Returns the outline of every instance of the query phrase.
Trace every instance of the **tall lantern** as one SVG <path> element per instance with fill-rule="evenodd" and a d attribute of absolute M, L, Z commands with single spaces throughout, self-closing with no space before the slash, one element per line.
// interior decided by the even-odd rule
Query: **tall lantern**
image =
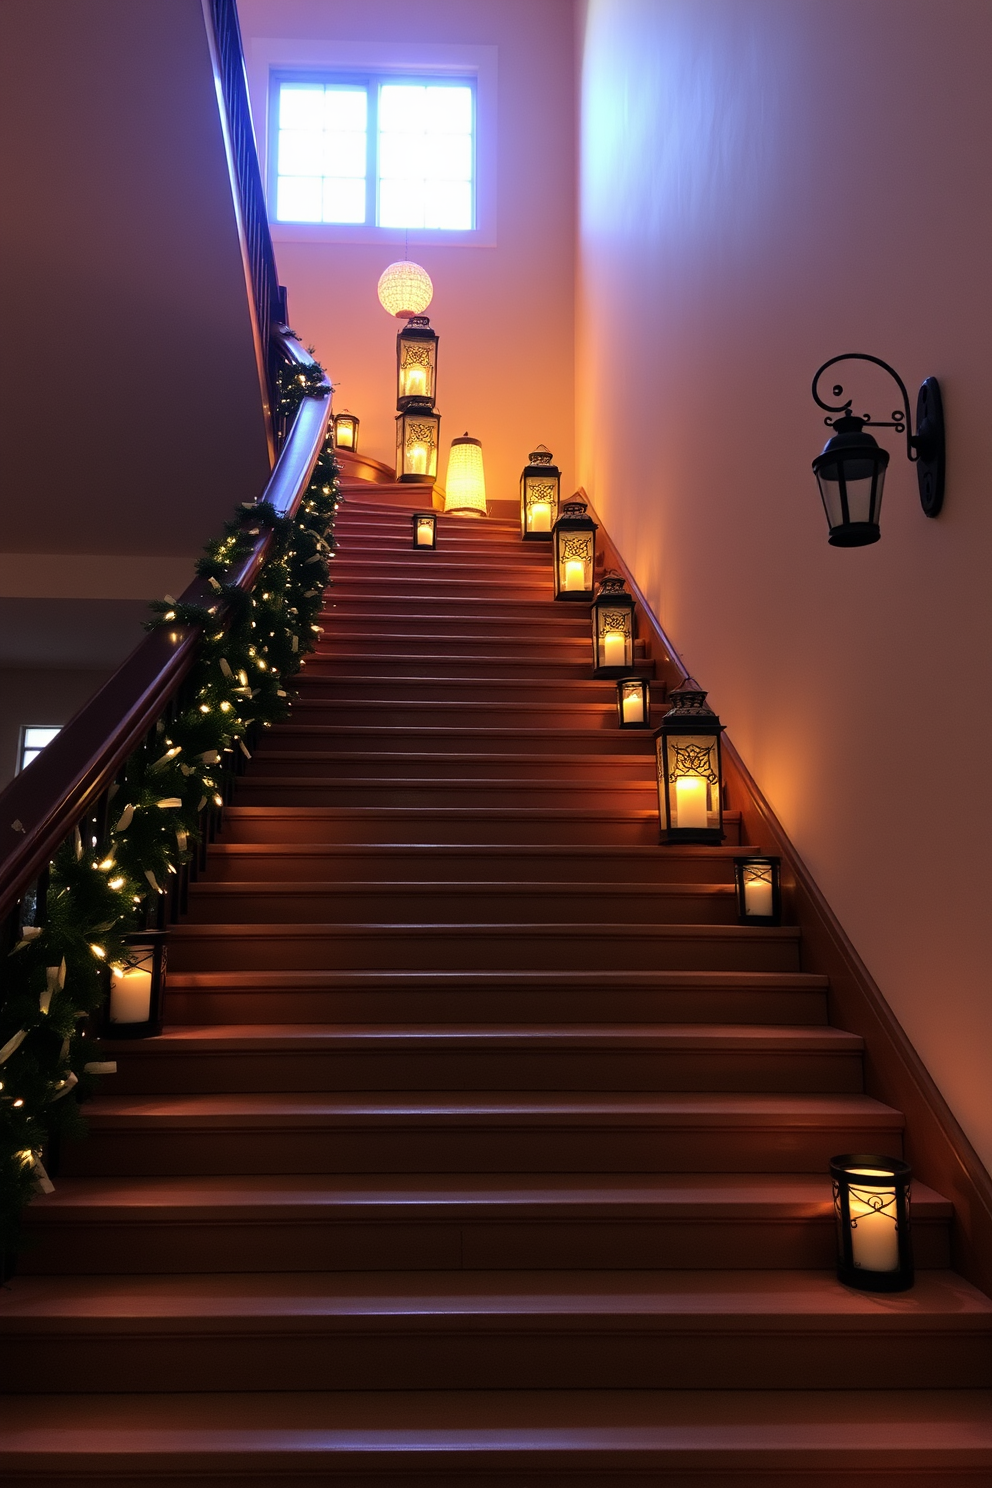
<path fill-rule="evenodd" d="M 718 717 L 706 704 L 706 694 L 690 677 L 670 694 L 670 707 L 656 736 L 659 809 L 662 830 L 665 841 L 717 844 L 723 840 L 721 735 L 723 728 Z"/>
<path fill-rule="evenodd" d="M 428 400 L 412 400 L 396 415 L 396 479 L 405 482 L 436 480 L 440 418 Z"/>
<path fill-rule="evenodd" d="M 553 463 L 553 454 L 542 444 L 531 453 L 521 475 L 520 489 L 521 499 L 521 532 L 524 540 L 551 541 L 552 530 L 558 516 L 561 472 Z"/>
<path fill-rule="evenodd" d="M 586 504 L 580 500 L 572 500 L 564 505 L 553 529 L 554 575 L 554 599 L 559 600 L 571 600 L 589 603 L 593 600 L 597 524 L 588 516 Z"/>
<path fill-rule="evenodd" d="M 620 728 L 646 728 L 650 726 L 650 687 L 647 679 L 639 677 L 625 677 L 617 680 L 618 724 Z"/>
<path fill-rule="evenodd" d="M 438 335 L 431 329 L 429 317 L 414 314 L 397 336 L 397 409 L 403 409 L 412 400 L 426 400 L 432 404 L 436 397 L 436 374 Z"/>
<path fill-rule="evenodd" d="M 139 1038 L 159 1035 L 162 1025 L 162 1007 L 166 970 L 166 931 L 149 929 L 127 934 L 124 939 L 128 954 L 128 963 L 107 967 L 109 975 L 109 993 L 104 1020 L 104 1036 L 115 1038 Z"/>
<path fill-rule="evenodd" d="M 481 442 L 466 433 L 464 436 L 454 439 L 451 445 L 445 488 L 445 512 L 465 516 L 487 516 L 487 510 L 484 469 Z"/>
<path fill-rule="evenodd" d="M 910 1227 L 910 1199 L 911 1167 L 905 1161 L 875 1154 L 846 1154 L 830 1159 L 838 1239 L 837 1278 L 848 1287 L 875 1292 L 897 1292 L 909 1289 L 915 1280 Z"/>
<path fill-rule="evenodd" d="M 635 601 L 627 591 L 621 574 L 611 571 L 604 576 L 597 596 L 591 610 L 592 625 L 593 667 L 596 675 L 613 676 L 630 671 L 633 665 L 634 627 Z"/>
<path fill-rule="evenodd" d="M 358 445 L 359 418 L 345 411 L 333 416 L 333 442 L 335 448 L 353 451 L 357 451 Z"/>

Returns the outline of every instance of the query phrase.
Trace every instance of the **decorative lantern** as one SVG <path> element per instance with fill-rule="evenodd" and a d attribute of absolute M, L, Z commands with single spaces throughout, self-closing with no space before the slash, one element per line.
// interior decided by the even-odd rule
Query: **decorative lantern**
<path fill-rule="evenodd" d="M 656 736 L 659 808 L 662 829 L 666 841 L 717 844 L 723 840 L 721 736 L 723 725 L 706 703 L 706 693 L 690 678 L 671 692 L 669 700 L 671 705 Z"/>
<path fill-rule="evenodd" d="M 553 528 L 554 578 L 554 599 L 559 600 L 571 600 L 589 603 L 593 598 L 595 562 L 595 535 L 598 527 L 587 514 L 586 504 L 580 500 L 573 500 L 565 504 Z"/>
<path fill-rule="evenodd" d="M 396 475 L 398 481 L 436 481 L 440 417 L 428 400 L 411 401 L 396 415 Z"/>
<path fill-rule="evenodd" d="M 524 540 L 551 541 L 552 529 L 558 516 L 561 477 L 559 469 L 554 465 L 552 453 L 542 443 L 529 456 L 521 476 L 520 488 L 521 498 L 521 532 Z"/>
<path fill-rule="evenodd" d="M 848 1287 L 866 1291 L 893 1292 L 908 1290 L 914 1282 L 910 1221 L 910 1187 L 912 1174 L 910 1165 L 903 1160 L 872 1154 L 846 1154 L 830 1159 L 838 1242 L 837 1278 Z"/>
<path fill-rule="evenodd" d="M 420 314 L 428 308 L 433 296 L 433 285 L 429 275 L 419 264 L 408 260 L 393 262 L 383 272 L 378 281 L 377 290 L 379 301 L 387 311 L 398 318 L 407 318 Z"/>
<path fill-rule="evenodd" d="M 128 964 L 109 966 L 109 993 L 104 1020 L 105 1036 L 119 1039 L 155 1036 L 162 1031 L 162 1002 L 165 984 L 167 947 L 165 930 L 144 930 L 126 935 L 123 940 L 128 949 Z"/>
<path fill-rule="evenodd" d="M 635 677 L 626 677 L 617 680 L 617 695 L 619 728 L 645 728 L 650 726 L 650 697 L 649 684 L 646 679 Z"/>
<path fill-rule="evenodd" d="M 424 550 L 436 550 L 436 540 L 437 518 L 435 512 L 425 513 L 415 512 L 412 517 L 413 537 L 413 548 Z"/>
<path fill-rule="evenodd" d="M 593 666 L 596 675 L 615 676 L 622 671 L 629 671 L 633 665 L 634 622 L 635 602 L 627 591 L 622 575 L 610 570 L 602 579 L 599 591 L 591 611 L 592 624 Z"/>
<path fill-rule="evenodd" d="M 780 873 L 780 858 L 767 856 L 743 856 L 734 858 L 739 922 L 743 924 L 770 926 L 779 924 L 781 920 Z"/>
<path fill-rule="evenodd" d="M 829 544 L 837 546 L 860 546 L 875 542 L 880 538 L 879 518 L 885 471 L 889 462 L 889 453 L 880 447 L 872 436 L 864 432 L 864 420 L 848 415 L 834 420 L 834 435 L 812 463 L 829 525 Z"/>
<path fill-rule="evenodd" d="M 426 400 L 433 405 L 436 395 L 436 371 L 438 338 L 426 316 L 413 315 L 397 337 L 397 409 L 403 409 L 412 399 Z"/>
<path fill-rule="evenodd" d="M 333 416 L 333 447 L 346 450 L 357 451 L 358 445 L 359 418 L 345 411 Z"/>
<path fill-rule="evenodd" d="M 484 470 L 481 442 L 467 434 L 452 441 L 445 486 L 445 513 L 452 513 L 464 516 L 486 516 L 487 512 Z"/>

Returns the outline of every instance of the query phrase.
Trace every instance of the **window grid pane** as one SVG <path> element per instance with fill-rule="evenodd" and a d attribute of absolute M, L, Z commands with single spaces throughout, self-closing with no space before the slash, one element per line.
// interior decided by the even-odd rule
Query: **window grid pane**
<path fill-rule="evenodd" d="M 463 84 L 380 84 L 378 155 L 379 165 L 378 224 L 385 227 L 469 230 L 474 226 L 473 195 L 473 89 Z"/>
<path fill-rule="evenodd" d="M 36 758 L 42 751 L 44 747 L 54 739 L 60 731 L 60 726 L 23 726 L 21 732 L 21 744 L 18 771 L 22 770 Z"/>
<path fill-rule="evenodd" d="M 367 89 L 363 86 L 340 84 L 286 83 L 280 84 L 276 149 L 276 221 L 364 223 L 367 215 Z"/>

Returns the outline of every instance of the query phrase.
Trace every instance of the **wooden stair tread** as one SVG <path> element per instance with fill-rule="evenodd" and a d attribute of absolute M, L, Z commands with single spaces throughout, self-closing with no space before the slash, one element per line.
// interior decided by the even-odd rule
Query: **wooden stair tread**
<path fill-rule="evenodd" d="M 261 969 L 191 971 L 169 971 L 169 986 L 191 988 L 222 985 L 251 986 L 271 990 L 293 985 L 309 987 L 360 987 L 375 988 L 402 986 L 429 988 L 437 984 L 470 990 L 517 985 L 538 988 L 578 989 L 589 988 L 683 989 L 696 990 L 731 987 L 760 990 L 772 986 L 799 991 L 828 989 L 830 979 L 820 974 L 794 971 L 776 972 L 745 970 L 645 970 L 561 971 L 553 970 L 513 971 L 457 970 L 449 969 L 382 971 L 372 969 L 334 970 L 291 969 L 274 971 Z"/>

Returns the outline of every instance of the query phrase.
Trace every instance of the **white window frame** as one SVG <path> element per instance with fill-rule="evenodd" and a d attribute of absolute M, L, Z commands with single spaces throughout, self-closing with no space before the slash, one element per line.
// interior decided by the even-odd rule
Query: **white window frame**
<path fill-rule="evenodd" d="M 270 230 L 274 242 L 297 242 L 408 245 L 495 247 L 497 241 L 496 146 L 497 48 L 492 46 L 311 41 L 273 38 L 252 38 L 247 49 L 247 73 L 263 182 L 271 204 L 275 177 L 274 148 L 278 81 L 294 73 L 309 80 L 346 81 L 346 77 L 384 79 L 472 81 L 475 87 L 475 228 L 464 230 L 380 228 L 373 223 L 353 224 L 279 222 L 270 209 Z"/>
<path fill-rule="evenodd" d="M 48 740 L 42 747 L 28 743 L 28 733 L 35 730 L 54 730 L 53 738 L 61 731 L 62 725 L 21 725 L 19 729 L 16 768 L 17 775 L 54 740 Z M 32 752 L 32 760 L 27 762 L 24 755 L 29 748 Z"/>

